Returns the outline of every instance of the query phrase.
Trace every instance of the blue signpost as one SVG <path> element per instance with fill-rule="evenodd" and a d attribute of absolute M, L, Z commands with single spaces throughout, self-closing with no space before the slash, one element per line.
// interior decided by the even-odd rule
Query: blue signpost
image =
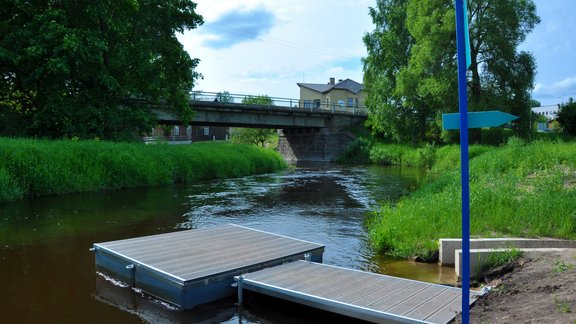
<path fill-rule="evenodd" d="M 466 72 L 471 62 L 466 0 L 455 0 L 456 14 L 457 55 L 458 65 L 458 83 L 459 113 L 449 114 L 443 114 L 443 128 L 447 130 L 452 129 L 460 129 L 461 165 L 462 229 L 462 307 L 462 323 L 469 324 L 470 273 L 470 204 L 469 181 L 469 170 L 468 129 L 499 126 L 518 118 L 519 117 L 498 111 L 494 111 L 476 112 L 468 113 L 467 104 L 467 82 Z"/>
<path fill-rule="evenodd" d="M 469 324 L 470 273 L 470 224 L 469 195 L 469 164 L 468 141 L 468 123 L 467 100 L 467 82 L 466 71 L 468 67 L 466 58 L 470 56 L 469 41 L 465 39 L 468 33 L 465 27 L 467 24 L 467 11 L 464 2 L 467 0 L 455 0 L 456 22 L 457 48 L 458 72 L 458 89 L 460 122 L 461 172 L 462 202 L 462 289 L 462 323 Z"/>

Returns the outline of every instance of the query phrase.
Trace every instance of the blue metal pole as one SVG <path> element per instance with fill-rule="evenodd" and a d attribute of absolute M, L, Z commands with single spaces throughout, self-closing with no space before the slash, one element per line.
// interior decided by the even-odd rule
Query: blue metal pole
<path fill-rule="evenodd" d="M 456 0 L 455 4 L 456 14 L 457 55 L 458 63 L 458 90 L 459 102 L 460 124 L 461 168 L 462 212 L 462 270 L 461 274 L 462 278 L 462 323 L 469 324 L 469 318 L 470 278 L 470 214 L 469 171 L 468 136 L 467 91 L 467 80 L 466 73 L 467 67 L 466 58 L 465 23 L 464 0 Z"/>

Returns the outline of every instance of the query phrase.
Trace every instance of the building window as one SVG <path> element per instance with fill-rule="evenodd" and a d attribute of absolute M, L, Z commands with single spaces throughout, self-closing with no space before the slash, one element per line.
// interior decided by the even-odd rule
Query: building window
<path fill-rule="evenodd" d="M 338 104 L 340 107 L 344 107 L 345 103 L 344 100 L 338 100 Z"/>
<path fill-rule="evenodd" d="M 179 136 L 180 134 L 180 130 L 179 126 L 174 126 L 173 131 L 174 136 Z"/>
<path fill-rule="evenodd" d="M 353 99 L 355 98 L 348 98 L 347 105 L 349 107 L 354 107 L 355 100 Z"/>
<path fill-rule="evenodd" d="M 304 100 L 304 108 L 312 108 L 312 101 L 310 100 Z"/>
<path fill-rule="evenodd" d="M 314 107 L 316 108 L 320 108 L 321 102 L 321 100 L 319 99 L 315 99 L 314 102 Z"/>
<path fill-rule="evenodd" d="M 204 127 L 204 136 L 208 136 L 209 134 L 209 127 Z"/>

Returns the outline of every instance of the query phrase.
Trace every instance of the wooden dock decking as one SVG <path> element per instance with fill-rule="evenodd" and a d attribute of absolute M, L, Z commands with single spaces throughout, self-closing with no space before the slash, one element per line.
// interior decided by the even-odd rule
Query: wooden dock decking
<path fill-rule="evenodd" d="M 312 261 L 321 262 L 324 249 L 322 245 L 231 224 L 218 227 L 177 232 L 94 244 L 95 257 L 97 270 L 101 271 L 140 289 L 149 294 L 186 309 L 232 295 L 237 291 L 232 286 L 235 276 L 296 260 L 304 259 L 307 253 Z"/>
<path fill-rule="evenodd" d="M 297 261 L 236 277 L 238 284 L 239 301 L 241 302 L 243 289 L 249 290 L 360 319 L 380 323 L 385 322 L 428 323 L 447 323 L 453 320 L 461 308 L 461 290 L 457 288 L 411 280 L 304 261 Z M 470 305 L 474 302 L 479 294 L 471 292 Z"/>

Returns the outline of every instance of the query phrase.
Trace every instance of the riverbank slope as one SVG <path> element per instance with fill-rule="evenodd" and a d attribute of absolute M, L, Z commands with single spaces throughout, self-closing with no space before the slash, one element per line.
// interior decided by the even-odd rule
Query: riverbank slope
<path fill-rule="evenodd" d="M 218 178 L 227 178 L 278 171 L 287 167 L 281 157 L 274 151 L 249 145 L 215 142 L 197 143 L 190 145 L 169 145 L 165 144 L 147 145 L 140 143 L 117 143 L 92 140 L 84 141 L 59 140 L 55 141 L 28 139 L 16 139 L 0 138 L 0 202 L 36 196 L 56 194 L 154 186 L 173 183 L 189 183 Z"/>
<path fill-rule="evenodd" d="M 576 143 L 538 141 L 529 143 L 514 139 L 502 147 L 471 146 L 470 154 L 471 234 L 477 237 L 552 237 L 576 240 Z M 459 146 L 425 147 L 408 153 L 394 146 L 381 145 L 371 148 L 371 158 L 387 156 L 386 161 L 416 161 L 430 170 L 426 184 L 394 205 L 386 204 L 374 212 L 368 223 L 371 241 L 380 252 L 406 258 L 416 256 L 432 262 L 437 254 L 439 238 L 461 238 L 461 214 L 459 152 Z"/>

